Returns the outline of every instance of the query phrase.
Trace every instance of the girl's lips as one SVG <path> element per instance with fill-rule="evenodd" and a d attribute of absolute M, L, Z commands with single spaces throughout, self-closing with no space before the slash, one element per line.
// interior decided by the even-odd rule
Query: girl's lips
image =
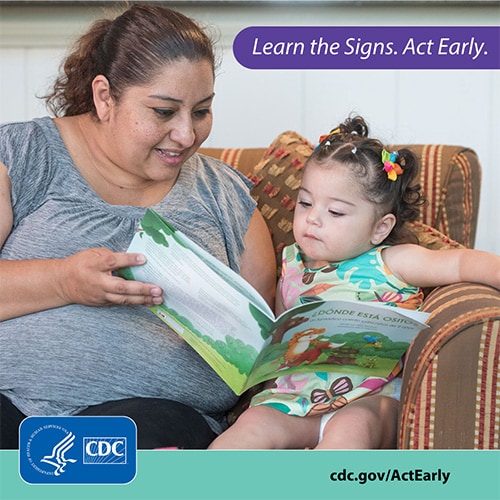
<path fill-rule="evenodd" d="M 316 240 L 314 241 L 319 241 L 319 237 L 318 239 L 315 235 L 309 233 L 305 233 L 307 234 L 304 234 L 304 238 L 309 239 Z"/>

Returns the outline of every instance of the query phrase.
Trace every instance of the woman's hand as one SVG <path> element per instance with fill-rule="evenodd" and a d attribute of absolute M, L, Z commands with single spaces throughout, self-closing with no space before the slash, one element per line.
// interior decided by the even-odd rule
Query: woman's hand
<path fill-rule="evenodd" d="M 132 304 L 150 306 L 161 304 L 163 300 L 161 288 L 152 284 L 126 280 L 113 273 L 124 267 L 141 265 L 145 263 L 145 257 L 140 254 L 116 253 L 104 248 L 91 248 L 70 256 L 62 260 L 61 271 L 59 278 L 59 285 L 61 297 L 65 303 L 74 303 L 91 306 L 125 305 Z"/>
<path fill-rule="evenodd" d="M 117 276 L 113 273 L 123 267 L 142 265 L 145 261 L 144 257 L 138 254 L 116 253 L 104 248 L 94 248 L 81 251 L 64 259 L 4 260 L 0 260 L 0 321 L 71 304 L 79 304 L 91 306 L 103 306 L 133 304 L 148 306 L 163 303 L 162 290 L 154 284 L 129 281 Z"/>

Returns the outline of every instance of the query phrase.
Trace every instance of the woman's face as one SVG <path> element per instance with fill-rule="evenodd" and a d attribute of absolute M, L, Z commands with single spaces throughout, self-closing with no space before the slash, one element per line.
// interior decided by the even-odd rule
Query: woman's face
<path fill-rule="evenodd" d="M 155 79 L 146 85 L 132 87 L 126 90 L 118 101 L 110 100 L 111 104 L 100 117 L 104 132 L 106 143 L 105 153 L 111 163 L 120 170 L 121 177 L 124 173 L 130 182 L 138 181 L 174 182 L 184 162 L 192 156 L 209 135 L 212 125 L 212 103 L 214 95 L 214 77 L 211 63 L 204 60 L 195 62 L 182 59 L 165 66 Z"/>

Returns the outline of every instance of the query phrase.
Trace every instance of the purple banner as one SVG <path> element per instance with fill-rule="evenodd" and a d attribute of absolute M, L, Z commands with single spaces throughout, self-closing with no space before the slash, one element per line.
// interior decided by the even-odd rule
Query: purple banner
<path fill-rule="evenodd" d="M 233 51 L 236 58 L 242 66 L 252 69 L 457 69 L 473 70 L 478 69 L 500 69 L 500 26 L 492 26 L 444 27 L 440 26 L 386 27 L 379 26 L 361 27 L 295 26 L 254 26 L 243 29 L 236 37 L 233 44 Z"/>

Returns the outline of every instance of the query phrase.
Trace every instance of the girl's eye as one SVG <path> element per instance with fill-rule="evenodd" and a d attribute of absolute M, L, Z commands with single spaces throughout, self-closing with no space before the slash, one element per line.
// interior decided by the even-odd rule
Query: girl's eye
<path fill-rule="evenodd" d="M 297 204 L 303 207 L 307 208 L 312 206 L 313 205 L 309 202 L 305 201 L 298 201 Z"/>
<path fill-rule="evenodd" d="M 329 212 L 332 216 L 336 217 L 340 217 L 344 215 L 344 213 L 338 212 L 333 210 L 329 210 Z"/>

